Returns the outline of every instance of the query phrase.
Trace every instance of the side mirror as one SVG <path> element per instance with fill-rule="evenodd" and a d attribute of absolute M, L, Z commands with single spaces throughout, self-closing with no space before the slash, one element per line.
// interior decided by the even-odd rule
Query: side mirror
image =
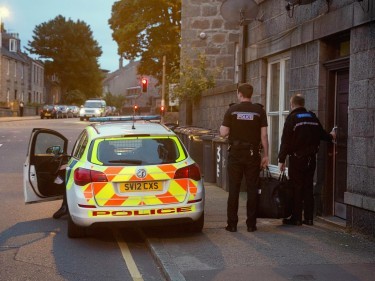
<path fill-rule="evenodd" d="M 46 153 L 48 154 L 52 154 L 56 155 L 64 153 L 63 152 L 62 148 L 59 146 L 50 146 L 52 147 L 48 147 L 46 150 Z"/>

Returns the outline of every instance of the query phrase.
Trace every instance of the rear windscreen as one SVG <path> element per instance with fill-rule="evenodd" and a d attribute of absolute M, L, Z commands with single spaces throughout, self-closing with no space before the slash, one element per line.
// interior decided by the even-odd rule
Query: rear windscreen
<path fill-rule="evenodd" d="M 101 102 L 89 101 L 91 102 L 85 102 L 84 107 L 89 108 L 100 108 L 104 106 L 105 105 Z"/>
<path fill-rule="evenodd" d="M 99 161 L 103 163 L 103 165 L 152 165 L 172 163 L 176 163 L 179 158 L 185 155 L 180 155 L 180 150 L 184 153 L 179 144 L 177 138 L 172 138 L 167 137 L 163 138 L 132 138 L 110 139 L 101 140 L 97 146 L 97 157 Z"/>

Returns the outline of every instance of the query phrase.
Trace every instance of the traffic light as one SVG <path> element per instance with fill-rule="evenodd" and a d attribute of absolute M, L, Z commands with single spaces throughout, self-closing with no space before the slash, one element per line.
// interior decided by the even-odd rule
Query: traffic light
<path fill-rule="evenodd" d="M 148 82 L 147 78 L 142 78 L 141 81 L 142 93 L 147 93 L 148 87 Z"/>
<path fill-rule="evenodd" d="M 133 111 L 135 115 L 138 111 L 138 105 L 134 105 L 133 107 Z"/>
<path fill-rule="evenodd" d="M 160 108 L 160 115 L 163 116 L 164 116 L 165 112 L 165 108 L 166 107 L 162 106 Z"/>

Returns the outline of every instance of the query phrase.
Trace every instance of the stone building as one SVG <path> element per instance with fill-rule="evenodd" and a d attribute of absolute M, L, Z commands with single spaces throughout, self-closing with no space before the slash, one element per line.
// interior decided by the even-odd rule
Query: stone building
<path fill-rule="evenodd" d="M 4 32 L 1 34 L 0 75 L 0 102 L 6 106 L 16 108 L 21 100 L 26 103 L 43 103 L 45 99 L 44 82 L 44 66 L 42 62 L 35 60 L 31 58 L 21 51 L 21 43 L 17 33 L 8 33 Z"/>
<path fill-rule="evenodd" d="M 159 87 L 156 86 L 157 80 L 149 76 L 145 77 L 138 75 L 137 70 L 140 61 L 132 61 L 123 67 L 123 60 L 120 58 L 119 65 L 119 69 L 113 72 L 107 74 L 107 76 L 103 82 L 103 95 L 110 93 L 116 96 L 120 95 L 125 97 L 125 101 L 121 110 L 123 114 L 128 114 L 132 112 L 134 104 L 138 106 L 139 110 L 143 113 L 149 112 L 154 113 L 156 112 L 156 108 L 160 106 L 161 98 Z M 141 81 L 142 78 L 146 78 L 148 83 L 146 92 L 142 92 Z"/>
<path fill-rule="evenodd" d="M 224 1 L 200 0 L 182 0 L 182 55 L 194 48 L 209 55 L 212 63 L 225 65 L 217 87 L 202 94 L 200 102 L 193 105 L 192 119 L 187 118 L 183 106 L 179 124 L 201 126 L 210 129 L 218 129 L 229 103 L 237 101 L 235 94 L 237 82 L 249 82 L 255 87 L 253 101 L 263 103 L 268 114 L 271 170 L 277 174 L 277 155 L 284 122 L 289 112 L 288 102 L 291 95 L 298 92 L 304 94 L 307 108 L 317 114 L 323 125 L 328 131 L 334 126 L 338 126 L 338 140 L 336 145 L 322 144 L 319 154 L 315 185 L 316 213 L 323 218 L 337 218 L 350 229 L 375 236 L 375 42 L 375 1 L 369 0 L 294 0 L 290 1 L 274 0 L 247 0 L 257 4 L 258 15 L 256 20 L 250 19 L 234 26 L 228 23 L 221 17 L 220 8 Z M 203 40 L 198 36 L 202 33 L 206 34 Z M 242 20 L 238 14 L 238 24 Z"/>

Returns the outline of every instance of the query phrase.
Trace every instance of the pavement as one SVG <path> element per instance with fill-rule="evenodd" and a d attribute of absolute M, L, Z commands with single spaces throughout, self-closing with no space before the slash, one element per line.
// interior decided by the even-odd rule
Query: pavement
<path fill-rule="evenodd" d="M 13 117 L 14 116 L 9 117 L 5 116 L 4 118 L 4 116 L 0 116 L 0 122 L 4 122 L 19 121 L 32 120 L 36 119 L 40 119 L 40 116 L 38 115 L 34 115 L 36 116 L 29 116 L 17 117 L 19 116 Z"/>
<path fill-rule="evenodd" d="M 343 281 L 368 280 L 374 280 L 375 270 L 375 242 L 373 238 L 349 232 L 339 224 L 332 223 L 322 218 L 316 218 L 313 226 L 287 226 L 282 224 L 280 219 L 257 219 L 257 226 L 258 230 L 251 233 L 247 232 L 246 221 L 246 193 L 241 193 L 240 198 L 238 231 L 234 233 L 225 230 L 226 222 L 226 204 L 228 193 L 224 190 L 212 183 L 205 183 L 206 191 L 205 224 L 202 234 L 194 234 L 176 231 L 166 235 L 164 231 L 159 234 L 147 233 L 147 243 L 152 253 L 168 280 L 179 281 L 189 280 L 194 281 L 205 280 L 225 281 L 229 280 L 240 281 L 259 280 L 263 281 L 306 280 L 339 280 Z"/>

